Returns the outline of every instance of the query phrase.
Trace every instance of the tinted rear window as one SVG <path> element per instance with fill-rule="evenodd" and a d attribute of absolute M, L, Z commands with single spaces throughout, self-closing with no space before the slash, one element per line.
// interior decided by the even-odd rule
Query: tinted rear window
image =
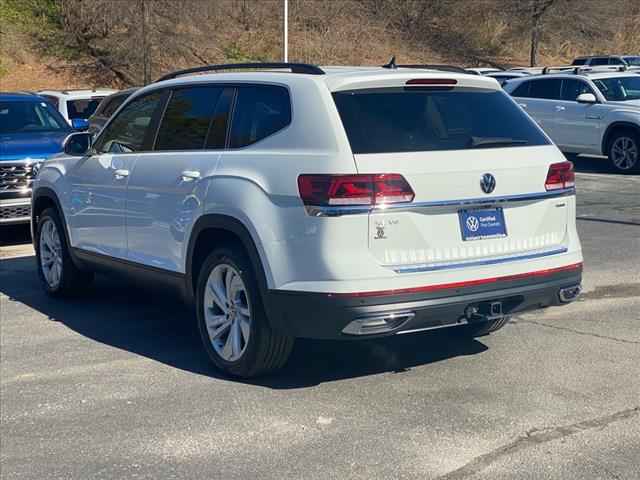
<path fill-rule="evenodd" d="M 95 98 L 87 99 L 75 100 L 67 101 L 67 110 L 68 116 L 70 120 L 75 119 L 86 119 L 90 117 L 95 112 L 103 97 L 93 97 Z"/>
<path fill-rule="evenodd" d="M 499 147 L 545 145 L 549 143 L 529 117 L 518 108 L 506 94 L 501 91 L 459 88 L 448 90 L 424 89 L 383 88 L 338 92 L 333 95 L 354 154 L 452 150 Z"/>

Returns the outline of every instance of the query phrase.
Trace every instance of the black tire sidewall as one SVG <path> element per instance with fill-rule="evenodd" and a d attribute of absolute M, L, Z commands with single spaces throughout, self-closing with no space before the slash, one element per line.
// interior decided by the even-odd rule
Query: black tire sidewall
<path fill-rule="evenodd" d="M 633 131 L 628 130 L 624 130 L 614 134 L 609 143 L 607 154 L 609 160 L 610 166 L 615 172 L 623 174 L 629 174 L 636 173 L 640 172 L 640 134 Z M 617 139 L 624 136 L 631 138 L 635 143 L 637 149 L 639 153 L 638 157 L 634 166 L 627 170 L 619 169 L 614 163 L 612 157 L 613 157 L 612 153 L 613 145 Z"/>
<path fill-rule="evenodd" d="M 202 267 L 198 278 L 196 298 L 196 307 L 198 328 L 205 351 L 217 368 L 233 376 L 244 377 L 252 376 L 260 366 L 257 364 L 259 347 L 263 336 L 269 334 L 267 321 L 257 281 L 246 256 L 241 252 L 229 247 L 221 247 L 212 251 L 206 259 Z M 218 355 L 211 343 L 204 318 L 204 293 L 210 273 L 217 265 L 225 263 L 231 266 L 239 272 L 244 283 L 249 299 L 251 311 L 251 331 L 248 343 L 245 350 L 240 358 L 233 362 L 226 361 Z"/>

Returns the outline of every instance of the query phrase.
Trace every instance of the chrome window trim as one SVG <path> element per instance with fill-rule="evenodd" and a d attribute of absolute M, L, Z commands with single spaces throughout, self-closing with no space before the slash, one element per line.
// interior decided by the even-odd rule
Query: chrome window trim
<path fill-rule="evenodd" d="M 521 194 L 490 197 L 422 202 L 401 203 L 388 205 L 380 205 L 372 206 L 368 205 L 354 206 L 345 205 L 343 206 L 305 206 L 307 213 L 312 216 L 325 217 L 331 217 L 375 212 L 394 211 L 411 211 L 426 208 L 459 207 L 480 206 L 484 206 L 512 202 L 517 202 L 532 201 L 574 195 L 576 191 L 574 187 L 550 191 Z"/>

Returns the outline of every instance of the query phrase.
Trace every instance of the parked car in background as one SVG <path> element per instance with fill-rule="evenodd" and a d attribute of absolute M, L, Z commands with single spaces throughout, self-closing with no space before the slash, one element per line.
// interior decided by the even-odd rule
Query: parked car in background
<path fill-rule="evenodd" d="M 609 65 L 614 66 L 640 66 L 640 55 L 604 55 L 600 56 L 584 56 L 575 58 L 572 63 L 573 66 L 605 66 Z"/>
<path fill-rule="evenodd" d="M 61 152 L 64 139 L 71 133 L 72 129 L 56 109 L 42 97 L 28 93 L 0 93 L 0 226 L 9 224 L 28 223 L 30 218 L 31 188 L 33 177 L 41 163 L 50 156 Z"/>
<path fill-rule="evenodd" d="M 467 73 L 478 75 L 485 75 L 489 73 L 497 72 L 501 72 L 502 70 L 498 68 L 490 67 L 475 67 L 471 68 L 467 68 L 465 69 Z"/>
<path fill-rule="evenodd" d="M 37 93 L 49 101 L 61 114 L 70 125 L 76 120 L 75 128 L 88 128 L 88 119 L 95 111 L 102 100 L 107 96 L 117 92 L 117 90 L 109 89 L 95 89 L 93 90 L 85 90 L 41 91 Z"/>
<path fill-rule="evenodd" d="M 276 370 L 286 362 L 296 337 L 335 339 L 365 339 L 448 327 L 468 337 L 490 334 L 504 326 L 512 313 L 569 303 L 580 293 L 582 258 L 575 222 L 575 192 L 573 167 L 540 129 L 491 78 L 441 70 L 405 68 L 391 63 L 386 67 L 320 67 L 302 64 L 214 65 L 176 72 L 136 92 L 124 103 L 94 140 L 87 131 L 69 136 L 64 155 L 45 163 L 34 184 L 32 229 L 42 287 L 51 295 L 71 294 L 87 286 L 94 270 L 128 272 L 149 284 L 168 281 L 194 305 L 204 349 L 218 369 L 244 378 Z"/>
<path fill-rule="evenodd" d="M 99 132 L 113 114 L 128 97 L 139 88 L 135 87 L 119 91 L 106 97 L 102 100 L 93 114 L 89 118 L 89 124 L 88 131 L 94 135 Z"/>
<path fill-rule="evenodd" d="M 521 72 L 500 71 L 502 72 L 492 72 L 485 75 L 485 76 L 493 78 L 497 80 L 502 87 L 507 81 L 518 78 L 526 77 L 530 75 L 529 73 Z"/>
<path fill-rule="evenodd" d="M 628 173 L 640 171 L 640 76 L 631 72 L 598 71 L 594 69 L 575 73 L 554 73 L 513 80 L 505 84 L 505 90 L 515 98 L 521 107 L 531 115 L 564 153 L 606 155 L 614 169 L 620 172 Z"/>

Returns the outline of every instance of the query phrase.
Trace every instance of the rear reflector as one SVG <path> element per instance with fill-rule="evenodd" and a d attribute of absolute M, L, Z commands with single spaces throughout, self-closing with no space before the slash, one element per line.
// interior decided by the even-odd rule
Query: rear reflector
<path fill-rule="evenodd" d="M 458 282 L 423 286 L 390 290 L 342 293 L 329 293 L 328 296 L 343 297 L 361 297 L 384 296 L 405 294 L 424 293 L 449 289 L 453 289 L 476 286 L 500 282 L 521 280 L 531 278 L 537 278 L 544 277 L 559 273 L 582 270 L 583 263 L 579 262 L 565 266 L 547 269 L 533 271 L 525 273 Z"/>
<path fill-rule="evenodd" d="M 574 187 L 575 185 L 575 173 L 573 169 L 573 163 L 569 161 L 556 163 L 550 165 L 545 183 L 545 187 L 547 191 L 555 190 Z"/>
<path fill-rule="evenodd" d="M 298 180 L 299 193 L 304 204 L 308 206 L 373 205 L 377 205 L 412 202 L 414 198 L 414 193 L 410 186 L 403 176 L 398 174 L 357 174 L 353 175 L 299 175 Z"/>
<path fill-rule="evenodd" d="M 457 80 L 453 79 L 410 79 L 405 83 L 406 85 L 427 86 L 449 86 L 457 84 Z"/>

